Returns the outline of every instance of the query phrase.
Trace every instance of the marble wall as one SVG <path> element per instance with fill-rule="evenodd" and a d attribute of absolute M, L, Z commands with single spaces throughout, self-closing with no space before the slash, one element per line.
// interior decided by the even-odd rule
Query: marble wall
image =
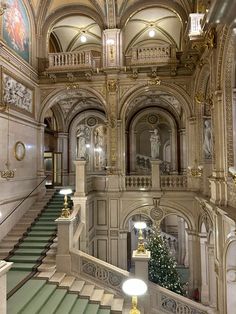
<path fill-rule="evenodd" d="M 1 221 L 22 201 L 22 199 L 26 196 L 37 186 L 41 179 L 37 175 L 37 125 L 30 119 L 18 113 L 14 112 L 14 110 L 10 110 L 9 119 L 7 113 L 1 113 L 0 118 L 0 170 L 4 170 L 7 159 L 9 159 L 10 166 L 15 172 L 14 178 L 8 180 L 4 178 L 0 178 L 0 209 Z M 36 191 L 23 205 L 18 208 L 16 213 L 3 224 L 0 229 L 0 239 L 7 233 L 29 207 L 36 200 L 39 190 Z M 25 148 L 25 154 L 21 161 L 17 159 L 15 147 L 16 142 L 21 142 Z M 9 126 L 9 142 L 8 139 L 8 124 Z"/>

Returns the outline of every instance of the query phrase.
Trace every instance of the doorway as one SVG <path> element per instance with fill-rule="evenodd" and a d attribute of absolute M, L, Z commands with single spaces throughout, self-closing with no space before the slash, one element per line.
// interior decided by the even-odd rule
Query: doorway
<path fill-rule="evenodd" d="M 48 176 L 46 182 L 46 186 L 51 187 L 57 186 L 61 186 L 62 184 L 62 153 L 60 152 L 54 152 L 46 151 L 48 152 L 44 152 L 44 165 L 45 175 Z"/>

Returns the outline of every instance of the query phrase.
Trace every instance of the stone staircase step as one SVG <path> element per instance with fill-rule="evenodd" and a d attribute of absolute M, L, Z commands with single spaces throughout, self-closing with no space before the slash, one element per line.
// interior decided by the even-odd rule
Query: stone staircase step
<path fill-rule="evenodd" d="M 99 309 L 97 313 L 98 314 L 110 314 L 110 310 L 108 309 Z"/>
<path fill-rule="evenodd" d="M 72 276 L 68 276 L 66 275 L 61 282 L 60 281 L 59 287 L 66 288 L 67 288 L 71 287 L 74 282 L 76 278 Z"/>
<path fill-rule="evenodd" d="M 82 289 L 80 293 L 80 297 L 82 298 L 86 298 L 90 299 L 91 295 L 92 296 L 95 286 L 96 285 L 89 284 L 85 284 Z"/>
<path fill-rule="evenodd" d="M 123 306 L 124 302 L 124 299 L 118 298 L 114 298 L 113 301 L 111 308 L 111 313 L 117 314 L 122 313 Z"/>
<path fill-rule="evenodd" d="M 41 272 L 51 272 L 56 270 L 56 266 L 54 262 L 54 264 L 46 264 L 42 263 L 38 268 L 38 271 Z"/>
<path fill-rule="evenodd" d="M 37 278 L 50 280 L 51 277 L 55 274 L 56 270 L 56 267 L 53 271 L 45 272 L 44 271 L 40 272 L 37 274 Z"/>
<path fill-rule="evenodd" d="M 99 308 L 99 304 L 91 304 L 89 303 L 86 308 L 84 312 L 84 314 L 92 314 L 97 313 Z"/>
<path fill-rule="evenodd" d="M 90 302 L 93 303 L 100 303 L 102 299 L 104 294 L 104 290 L 102 289 L 94 289 L 94 290 L 90 298 Z"/>
<path fill-rule="evenodd" d="M 25 255 L 23 256 L 31 255 L 31 256 L 35 255 L 40 256 L 43 251 L 43 249 L 32 249 L 24 248 L 21 248 L 17 249 L 13 252 L 19 256 L 20 255 Z"/>
<path fill-rule="evenodd" d="M 50 279 L 50 282 L 58 284 L 60 284 L 60 283 L 64 278 L 66 275 L 65 273 L 56 272 Z"/>
<path fill-rule="evenodd" d="M 10 314 L 18 314 L 24 307 L 37 293 L 45 284 L 47 282 L 44 280 L 30 280 L 18 290 L 9 298 L 8 303 L 7 313 Z"/>
<path fill-rule="evenodd" d="M 69 291 L 75 293 L 80 293 L 82 289 L 85 284 L 85 281 L 79 280 L 75 280 L 73 284 L 71 284 L 73 285 L 69 287 Z"/>
<path fill-rule="evenodd" d="M 32 271 L 35 267 L 35 263 L 14 263 L 11 269 L 12 270 L 27 271 Z"/>
<path fill-rule="evenodd" d="M 105 293 L 103 296 L 103 297 L 101 301 L 101 308 L 111 308 L 111 307 L 113 303 L 114 296 L 113 294 Z"/>
<path fill-rule="evenodd" d="M 67 290 L 65 289 L 56 289 L 50 297 L 48 301 L 43 305 L 38 313 L 41 314 L 54 314 L 57 309 L 60 305 L 60 304 L 65 296 L 67 292 Z"/>
<path fill-rule="evenodd" d="M 56 311 L 55 314 L 63 314 L 70 313 L 70 312 L 78 298 L 78 296 L 74 294 L 67 294 L 62 301 L 59 307 Z M 79 312 L 76 313 L 79 314 Z"/>
<path fill-rule="evenodd" d="M 70 312 L 70 314 L 75 314 L 84 313 L 85 310 L 87 306 L 89 301 L 87 299 L 83 299 L 77 298 L 76 302 L 75 303 Z"/>
<path fill-rule="evenodd" d="M 21 313 L 24 314 L 28 314 L 37 313 L 46 302 L 48 301 L 52 294 L 56 289 L 56 285 L 51 285 L 45 284 L 30 301 Z"/>
<path fill-rule="evenodd" d="M 46 264 L 55 264 L 56 260 L 56 256 L 54 257 L 55 256 L 51 257 L 53 256 L 47 256 L 43 259 L 43 263 Z"/>

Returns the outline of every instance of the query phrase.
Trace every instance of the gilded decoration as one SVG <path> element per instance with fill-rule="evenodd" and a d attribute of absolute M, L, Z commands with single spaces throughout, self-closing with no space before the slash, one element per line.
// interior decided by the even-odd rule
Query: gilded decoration
<path fill-rule="evenodd" d="M 9 105 L 13 108 L 23 113 L 33 116 L 34 114 L 34 105 L 33 101 L 34 97 L 34 93 L 33 90 L 26 85 L 15 78 L 11 75 L 7 73 L 2 72 L 2 85 L 3 93 L 2 100 L 4 104 Z"/>
<path fill-rule="evenodd" d="M 118 84 L 117 80 L 111 79 L 113 80 L 108 80 L 107 83 L 107 90 L 109 93 L 113 93 L 117 91 L 118 89 Z"/>

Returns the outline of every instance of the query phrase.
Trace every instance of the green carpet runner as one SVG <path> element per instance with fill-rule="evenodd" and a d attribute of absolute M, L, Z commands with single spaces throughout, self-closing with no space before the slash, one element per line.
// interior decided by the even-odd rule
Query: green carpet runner
<path fill-rule="evenodd" d="M 37 267 L 41 264 L 42 260 L 46 255 L 46 253 L 56 236 L 57 227 L 55 220 L 60 216 L 63 205 L 63 196 L 56 192 L 49 201 L 47 205 L 24 235 L 19 241 L 7 259 L 9 261 L 14 262 L 12 269 L 8 272 L 7 279 L 8 294 L 7 309 L 7 314 L 96 314 L 109 314 L 111 310 L 99 308 L 99 303 L 89 303 L 89 299 L 80 298 L 76 293 L 70 293 L 66 288 L 60 288 L 55 284 L 49 283 L 45 280 L 32 278 L 33 274 L 37 271 Z"/>
<path fill-rule="evenodd" d="M 56 191 L 43 210 L 34 221 L 31 226 L 23 236 L 8 257 L 7 260 L 14 263 L 7 277 L 7 285 L 8 293 L 14 292 L 18 285 L 26 280 L 33 275 L 33 272 L 36 272 L 38 266 L 41 264 L 42 260 L 46 255 L 46 253 L 53 241 L 56 236 L 57 227 L 55 220 L 60 216 L 63 205 L 63 196 Z M 70 200 L 68 204 L 71 204 Z"/>
<path fill-rule="evenodd" d="M 7 314 L 76 314 L 110 314 L 110 309 L 103 309 L 99 308 L 99 304 L 95 303 L 89 303 L 88 299 L 81 298 L 76 294 L 72 293 L 68 293 L 67 289 L 63 288 L 59 288 L 54 284 L 49 284 L 44 280 L 34 279 L 30 279 L 27 283 L 20 288 L 8 301 Z"/>

